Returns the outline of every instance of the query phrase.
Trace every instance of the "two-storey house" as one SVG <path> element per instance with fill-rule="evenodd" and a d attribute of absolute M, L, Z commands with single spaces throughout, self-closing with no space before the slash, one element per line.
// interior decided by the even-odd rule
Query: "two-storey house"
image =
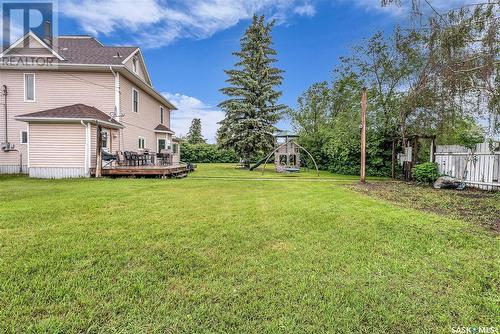
<path fill-rule="evenodd" d="M 96 142 L 101 142 L 102 150 L 111 153 L 129 151 L 140 152 L 146 150 L 157 152 L 170 150 L 174 165 L 180 161 L 179 145 L 174 140 L 170 124 L 170 114 L 176 107 L 153 87 L 141 50 L 137 47 L 105 46 L 92 36 L 60 36 L 54 41 L 40 38 L 31 32 L 2 52 L 0 59 L 0 173 L 27 173 L 33 177 L 51 178 L 72 177 L 88 177 L 96 166 L 97 154 Z M 97 128 L 102 129 L 100 139 L 97 135 Z"/>

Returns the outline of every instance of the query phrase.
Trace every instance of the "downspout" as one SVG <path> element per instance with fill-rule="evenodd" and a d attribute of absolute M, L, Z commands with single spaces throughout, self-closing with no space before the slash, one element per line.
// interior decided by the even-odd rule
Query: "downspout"
<path fill-rule="evenodd" d="M 110 70 L 113 75 L 115 80 L 114 85 L 114 90 L 115 108 L 114 108 L 116 120 L 121 123 L 120 96 L 120 78 L 119 73 L 114 70 L 112 66 L 109 66 Z M 118 150 L 121 151 L 122 149 L 123 133 L 123 129 L 118 129 Z"/>
<path fill-rule="evenodd" d="M 88 175 L 90 172 L 90 161 L 89 163 L 90 151 L 91 149 L 89 143 L 90 140 L 89 135 L 89 123 L 84 123 L 83 119 L 82 121 L 81 119 L 81 124 L 84 126 L 85 130 L 85 152 L 84 163 L 85 173 Z"/>
<path fill-rule="evenodd" d="M 5 152 L 11 152 L 13 151 L 18 152 L 19 156 L 19 173 L 21 174 L 23 173 L 22 166 L 22 152 L 18 149 L 17 149 L 12 146 L 11 145 L 8 140 L 8 109 L 7 102 L 8 90 L 6 85 L 3 85 L 3 90 L 2 94 L 4 95 L 4 128 L 5 140 L 2 146 L 2 150 Z"/>
<path fill-rule="evenodd" d="M 7 86 L 3 84 L 4 105 L 4 110 L 5 116 L 4 121 L 4 128 L 5 132 L 4 133 L 5 137 L 5 141 L 4 142 L 6 146 L 6 149 L 9 149 L 8 140 L 8 128 L 7 124 L 8 120 L 7 109 L 7 94 L 8 96 Z"/>

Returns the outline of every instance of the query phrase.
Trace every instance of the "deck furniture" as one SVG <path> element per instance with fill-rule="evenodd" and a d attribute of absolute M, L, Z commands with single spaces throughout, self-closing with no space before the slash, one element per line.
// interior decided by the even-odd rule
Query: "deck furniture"
<path fill-rule="evenodd" d="M 157 155 L 157 158 L 159 162 L 159 164 L 164 166 L 167 165 L 172 165 L 173 155 L 171 151 L 171 150 L 166 149 L 162 149 Z"/>
<path fill-rule="evenodd" d="M 102 158 L 103 166 L 105 167 L 112 166 L 117 160 L 117 156 L 104 151 L 102 153 Z"/>

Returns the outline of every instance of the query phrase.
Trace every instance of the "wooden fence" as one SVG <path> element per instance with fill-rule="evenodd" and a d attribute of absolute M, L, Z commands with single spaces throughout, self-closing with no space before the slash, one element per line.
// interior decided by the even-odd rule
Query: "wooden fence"
<path fill-rule="evenodd" d="M 475 187 L 487 190 L 500 190 L 500 142 L 494 142 L 493 145 L 486 143 L 478 144 L 475 150 L 471 151 L 464 147 L 457 145 L 438 145 L 434 154 L 435 161 L 438 165 L 440 173 L 448 175 L 459 179 L 463 179 L 467 186 Z"/>

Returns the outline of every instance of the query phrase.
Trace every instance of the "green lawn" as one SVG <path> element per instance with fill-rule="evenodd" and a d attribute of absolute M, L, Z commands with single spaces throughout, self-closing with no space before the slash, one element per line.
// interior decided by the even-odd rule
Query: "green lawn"
<path fill-rule="evenodd" d="M 454 326 L 499 326 L 499 280 L 500 246 L 498 236 L 467 222 L 402 208 L 348 189 L 337 182 L 314 182 L 303 175 L 292 177 L 265 173 L 279 180 L 247 180 L 246 174 L 259 179 L 261 174 L 237 170 L 229 165 L 199 165 L 199 171 L 182 180 L 141 179 L 35 180 L 24 177 L 0 177 L 0 332 L 169 333 L 422 333 L 426 332 L 449 333 Z M 321 179 L 346 180 L 350 178 L 323 174 Z"/>
<path fill-rule="evenodd" d="M 236 164 L 199 164 L 196 173 L 192 174 L 191 177 L 196 178 L 224 178 L 259 179 L 263 178 L 268 179 L 321 179 L 319 180 L 326 179 L 330 180 L 334 179 L 338 181 L 346 181 L 359 180 L 359 176 L 355 176 L 334 174 L 326 171 L 320 171 L 319 176 L 315 169 L 302 170 L 300 173 L 276 173 L 273 164 L 268 164 L 265 166 L 264 173 L 262 173 L 263 165 L 252 171 L 235 168 Z M 384 178 L 368 178 L 371 180 L 381 180 Z"/>

